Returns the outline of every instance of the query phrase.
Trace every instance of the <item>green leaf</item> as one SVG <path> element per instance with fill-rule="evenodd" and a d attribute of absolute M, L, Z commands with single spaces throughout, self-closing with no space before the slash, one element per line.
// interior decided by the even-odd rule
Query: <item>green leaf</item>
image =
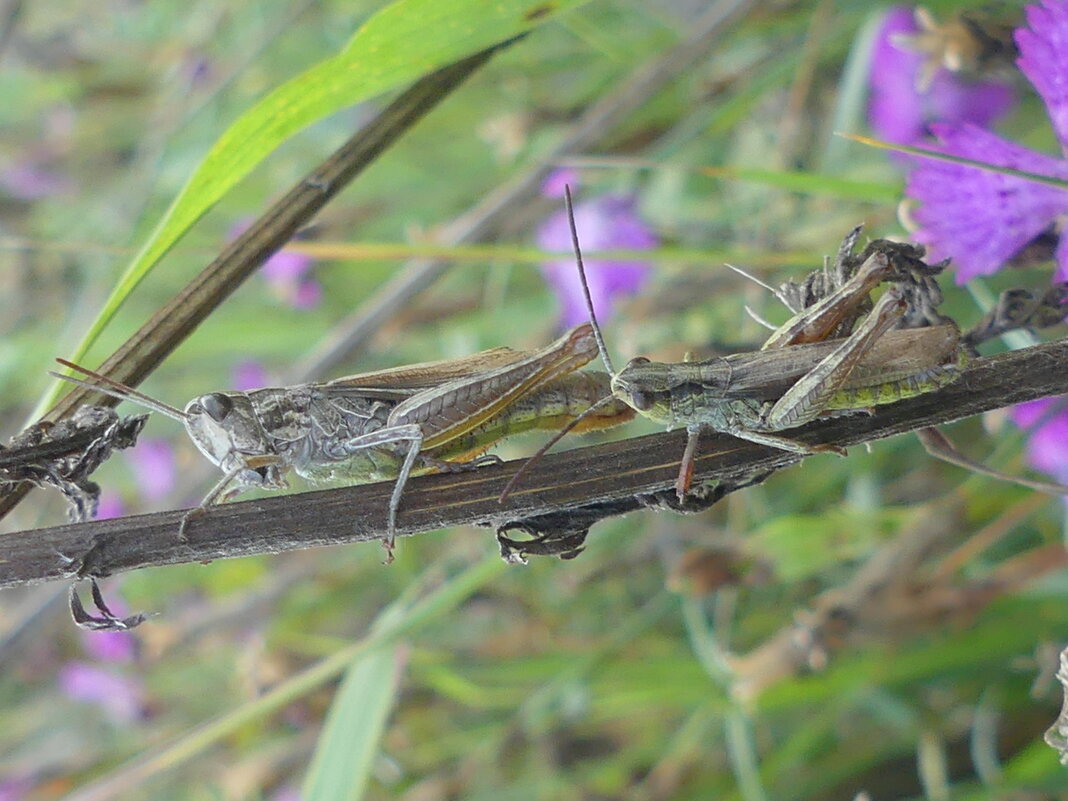
<path fill-rule="evenodd" d="M 329 712 L 301 792 L 301 798 L 307 801 L 347 801 L 362 798 L 369 779 L 375 758 L 379 752 L 382 733 L 396 699 L 404 646 L 394 646 L 390 648 L 379 648 L 361 657 L 348 669 Z"/>
<path fill-rule="evenodd" d="M 838 136 L 869 146 L 914 156 L 939 160 L 1001 174 L 1061 189 L 1068 189 L 1068 181 L 1057 177 L 1000 166 L 977 160 L 929 149 L 891 143 L 869 137 L 838 132 Z"/>
<path fill-rule="evenodd" d="M 339 110 L 411 82 L 432 71 L 533 28 L 562 11 L 579 6 L 586 0 L 494 0 L 398 0 L 372 16 L 355 34 L 343 50 L 274 90 L 248 110 L 224 132 L 188 181 L 121 278 L 73 356 L 74 362 L 80 360 L 131 292 L 151 269 L 216 202 L 283 142 L 306 127 Z"/>
<path fill-rule="evenodd" d="M 896 203 L 900 198 L 901 186 L 880 182 L 845 179 L 830 175 L 812 172 L 782 171 L 731 166 L 727 167 L 702 167 L 699 171 L 712 177 L 741 180 L 814 196 L 829 196 L 844 200 L 856 200 L 874 203 Z"/>

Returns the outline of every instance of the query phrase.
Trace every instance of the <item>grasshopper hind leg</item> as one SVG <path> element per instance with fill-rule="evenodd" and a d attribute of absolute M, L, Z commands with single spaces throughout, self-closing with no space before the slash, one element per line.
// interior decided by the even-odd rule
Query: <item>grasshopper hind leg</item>
<path fill-rule="evenodd" d="M 841 456 L 847 455 L 845 449 L 833 445 L 825 444 L 810 445 L 787 437 L 765 432 L 742 429 L 734 429 L 727 432 L 732 435 L 751 442 L 786 451 L 806 455 L 811 455 L 823 453 L 834 453 Z"/>
<path fill-rule="evenodd" d="M 394 548 L 395 544 L 397 516 L 403 491 L 423 444 L 423 433 L 419 426 L 414 424 L 399 427 L 393 432 L 396 440 L 408 443 L 408 449 L 391 494 L 388 511 L 387 534 L 382 544 L 387 553 L 385 564 L 391 564 L 394 560 Z"/>
<path fill-rule="evenodd" d="M 680 503 L 684 502 L 692 486 L 696 456 L 701 430 L 700 426 L 687 426 L 687 441 L 680 465 L 675 487 L 676 495 Z"/>
<path fill-rule="evenodd" d="M 775 434 L 738 427 L 731 427 L 726 433 L 747 441 L 790 452 L 808 455 L 831 452 L 841 456 L 847 455 L 845 449 L 832 445 L 811 445 Z M 692 486 L 695 469 L 695 463 L 701 430 L 701 426 L 688 426 L 687 431 L 687 441 L 680 465 L 675 485 L 676 495 L 680 503 L 685 501 Z"/>

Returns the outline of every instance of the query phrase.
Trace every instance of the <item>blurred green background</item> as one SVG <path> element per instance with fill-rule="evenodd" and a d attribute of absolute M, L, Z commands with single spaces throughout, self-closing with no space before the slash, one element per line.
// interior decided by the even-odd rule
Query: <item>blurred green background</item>
<path fill-rule="evenodd" d="M 107 581 L 107 596 L 158 614 L 110 650 L 71 625 L 58 584 L 0 594 L 0 798 L 296 799 L 847 799 L 866 789 L 874 799 L 1044 797 L 1068 791 L 1064 770 L 1040 737 L 1061 706 L 1053 671 L 1068 625 L 1061 543 L 1064 503 L 934 462 L 910 436 L 834 458 L 816 457 L 695 517 L 646 512 L 596 525 L 580 558 L 505 568 L 489 530 L 455 530 L 405 539 L 388 569 L 377 544 L 142 571 Z M 0 408 L 8 435 L 19 431 L 44 390 L 53 357 L 70 355 L 135 252 L 218 136 L 263 94 L 337 52 L 383 2 L 9 2 L 0 68 L 0 282 Z M 505 346 L 539 347 L 558 332 L 558 298 L 541 276 L 534 230 L 560 206 L 556 197 L 525 202 L 482 251 L 433 245 L 435 232 L 542 158 L 590 106 L 613 96 L 636 69 L 673 66 L 672 52 L 712 4 L 683 0 L 595 0 L 549 20 L 474 76 L 326 208 L 300 240 L 318 248 L 302 279 L 318 284 L 305 304 L 254 275 L 141 388 L 175 406 L 202 392 L 233 387 L 239 367 L 279 381 L 300 371 L 352 310 L 372 307 L 406 255 L 441 254 L 451 265 L 329 376 Z M 616 360 L 638 354 L 662 358 L 752 348 L 764 337 L 745 307 L 780 323 L 786 315 L 764 291 L 722 267 L 728 261 L 774 281 L 807 274 L 860 222 L 869 236 L 904 236 L 895 212 L 904 177 L 883 152 L 835 137 L 833 131 L 866 133 L 864 76 L 878 4 L 755 2 L 666 84 L 572 160 L 584 197 L 624 193 L 659 241 L 642 294 L 620 302 L 606 332 Z M 325 118 L 287 142 L 213 209 L 135 291 L 85 360 L 95 366 L 213 257 L 240 223 L 254 217 L 384 105 L 382 97 Z M 216 478 L 173 421 L 153 418 L 145 431 L 177 478 L 147 488 L 145 456 L 118 455 L 95 475 L 112 507 L 131 513 L 195 504 Z M 953 426 L 949 433 L 999 469 L 1024 473 L 1021 435 L 994 414 Z M 3 522 L 9 531 L 62 522 L 59 496 L 37 491 Z M 1040 102 L 1023 90 L 1021 106 L 1003 127 L 1026 141 L 1049 129 Z M 946 309 L 965 325 L 982 315 L 969 294 L 946 279 Z M 1049 266 L 994 277 L 989 287 L 1047 284 Z M 498 449 L 508 458 L 531 453 L 542 441 L 533 436 Z M 943 17 L 964 4 L 929 3 Z M 652 430 L 634 422 L 618 437 Z"/>

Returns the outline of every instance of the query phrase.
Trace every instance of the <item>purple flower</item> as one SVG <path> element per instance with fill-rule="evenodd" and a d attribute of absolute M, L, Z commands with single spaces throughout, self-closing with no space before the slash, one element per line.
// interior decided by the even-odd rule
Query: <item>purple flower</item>
<path fill-rule="evenodd" d="M 186 53 L 182 59 L 180 68 L 182 75 L 190 89 L 204 88 L 212 80 L 214 71 L 212 62 L 207 58 L 193 51 Z"/>
<path fill-rule="evenodd" d="M 930 122 L 971 123 L 985 127 L 990 125 L 1014 105 L 1015 99 L 1011 87 L 992 81 L 968 81 L 940 66 L 929 82 L 922 81 L 926 57 L 899 44 L 901 39 L 919 33 L 913 11 L 903 6 L 895 6 L 886 13 L 873 50 L 869 76 L 870 95 L 868 117 L 872 129 L 881 139 L 902 144 L 915 144 L 926 139 Z"/>
<path fill-rule="evenodd" d="M 71 699 L 97 705 L 116 723 L 126 724 L 139 720 L 142 716 L 144 692 L 138 681 L 111 671 L 83 662 L 71 661 L 62 668 L 59 675 L 60 688 Z"/>
<path fill-rule="evenodd" d="M 575 221 L 584 252 L 615 249 L 638 250 L 651 249 L 658 245 L 658 238 L 634 211 L 635 198 L 630 196 L 605 195 L 574 204 Z M 651 267 L 645 262 L 592 260 L 583 259 L 595 308 L 603 320 L 612 314 L 614 297 L 635 294 L 646 281 Z M 562 306 L 561 326 L 569 327 L 589 319 L 580 282 L 573 257 L 543 263 L 540 268 L 546 280 L 556 293 Z M 565 210 L 560 210 L 549 216 L 538 229 L 536 239 L 540 248 L 549 251 L 566 251 L 572 248 L 570 229 Z"/>
<path fill-rule="evenodd" d="M 300 793 L 298 788 L 294 785 L 286 784 L 273 791 L 270 797 L 270 801 L 300 801 Z"/>
<path fill-rule="evenodd" d="M 128 631 L 95 631 L 81 630 L 81 645 L 87 655 L 97 661 L 122 664 L 134 662 L 137 654 L 137 643 L 134 635 Z M 114 592 L 109 592 L 108 605 L 120 618 L 130 612 L 121 599 L 116 597 Z"/>
<path fill-rule="evenodd" d="M 1027 447 L 1028 462 L 1035 468 L 1052 476 L 1058 483 L 1068 483 L 1068 396 L 1041 399 L 1018 405 L 1012 409 L 1011 415 L 1015 423 L 1023 429 L 1030 429 Z"/>
<path fill-rule="evenodd" d="M 29 779 L 15 777 L 0 780 L 0 801 L 20 801 L 29 794 L 33 786 Z"/>
<path fill-rule="evenodd" d="M 125 514 L 125 505 L 120 495 L 112 491 L 104 490 L 101 494 L 96 513 L 94 519 L 100 520 L 120 517 Z"/>
<path fill-rule="evenodd" d="M 543 182 L 540 191 L 543 197 L 555 199 L 563 197 L 566 187 L 570 186 L 575 191 L 580 184 L 580 177 L 576 169 L 568 167 L 556 169 L 551 172 Z"/>
<path fill-rule="evenodd" d="M 266 369 L 261 363 L 254 360 L 245 360 L 235 365 L 231 371 L 231 384 L 236 391 L 247 391 L 262 388 L 270 385 L 270 380 Z"/>
<path fill-rule="evenodd" d="M 322 286 L 318 281 L 311 279 L 301 279 L 288 296 L 289 303 L 297 310 L 311 310 L 318 306 L 322 299 Z"/>
<path fill-rule="evenodd" d="M 166 440 L 158 438 L 142 438 L 133 448 L 127 451 L 125 455 L 131 466 L 142 495 L 147 501 L 156 501 L 165 498 L 175 486 L 177 471 L 173 447 Z"/>
<path fill-rule="evenodd" d="M 23 201 L 30 202 L 56 195 L 72 193 L 75 184 L 66 177 L 42 164 L 31 161 L 27 161 L 17 165 L 13 165 L 0 172 L 0 185 L 11 197 Z"/>
<path fill-rule="evenodd" d="M 922 205 L 913 212 L 914 238 L 929 245 L 932 259 L 951 258 L 956 266 L 958 283 L 996 271 L 1037 236 L 1068 216 L 1068 189 L 940 160 L 920 158 L 908 179 L 906 193 Z M 1017 64 L 1044 100 L 1063 152 L 1068 152 L 1068 14 L 1067 0 L 1046 0 L 1026 8 L 1029 29 L 1017 29 L 1015 36 L 1020 55 Z M 968 123 L 931 126 L 941 142 L 940 152 L 1068 181 L 1068 159 L 1036 152 Z M 1062 237 L 1056 252 L 1059 278 L 1068 278 L 1068 237 Z"/>
<path fill-rule="evenodd" d="M 295 309 L 308 310 L 314 308 L 321 302 L 322 288 L 318 281 L 309 275 L 315 261 L 308 255 L 285 250 L 278 250 L 260 267 L 260 274 L 278 298 Z M 231 240 L 250 226 L 250 220 L 244 219 L 232 226 L 229 233 Z"/>
<path fill-rule="evenodd" d="M 128 631 L 83 631 L 82 644 L 88 656 L 93 657 L 96 661 L 124 664 L 134 661 L 137 651 L 137 645 L 133 634 Z M 109 598 L 108 605 L 116 615 L 123 616 L 129 612 L 123 604 L 115 602 Z"/>
<path fill-rule="evenodd" d="M 284 250 L 280 250 L 270 257 L 260 268 L 260 273 L 272 287 L 295 284 L 303 279 L 305 275 L 312 267 L 312 258 L 299 253 Z"/>

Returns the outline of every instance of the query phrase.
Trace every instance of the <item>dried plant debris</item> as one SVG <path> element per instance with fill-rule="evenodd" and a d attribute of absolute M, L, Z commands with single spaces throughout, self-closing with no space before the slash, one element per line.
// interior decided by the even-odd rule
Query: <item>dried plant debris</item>
<path fill-rule="evenodd" d="M 753 475 L 730 481 L 712 481 L 695 485 L 680 501 L 674 488 L 588 504 L 574 509 L 563 510 L 507 522 L 497 527 L 497 537 L 502 559 L 510 564 L 525 564 L 528 556 L 554 556 L 566 560 L 573 559 L 582 553 L 590 528 L 601 520 L 643 509 L 692 514 L 704 512 L 731 492 L 761 483 L 771 475 L 771 471 L 763 471 Z M 507 532 L 521 532 L 525 538 L 510 537 Z"/>
<path fill-rule="evenodd" d="M 527 564 L 527 556 L 555 556 L 563 560 L 573 559 L 582 553 L 591 523 L 583 523 L 584 516 L 575 511 L 546 515 L 508 523 L 498 528 L 497 536 L 501 557 L 507 564 Z M 517 531 L 528 536 L 524 540 L 505 535 L 510 531 Z M 602 519 L 599 514 L 594 513 L 595 520 Z"/>
<path fill-rule="evenodd" d="M 111 408 L 88 405 L 79 408 L 72 417 L 55 423 L 39 422 L 12 438 L 6 446 L 0 446 L 0 482 L 14 484 L 27 480 L 38 486 L 53 486 L 66 497 L 70 505 L 68 516 L 74 523 L 91 519 L 96 511 L 101 488 L 88 478 L 110 455 L 113 449 L 123 449 L 133 446 L 149 415 L 138 415 L 122 418 Z"/>
<path fill-rule="evenodd" d="M 963 342 L 972 348 L 1012 330 L 1044 328 L 1063 323 L 1068 312 L 1068 282 L 1057 282 L 1041 293 L 1022 288 L 1010 289 L 1002 292 L 994 308 L 978 323 L 963 336 Z"/>
<path fill-rule="evenodd" d="M 125 617 L 119 617 L 110 610 L 105 601 L 96 580 L 90 577 L 92 601 L 100 615 L 94 615 L 86 611 L 77 592 L 76 584 L 71 585 L 69 595 L 69 604 L 72 617 L 75 623 L 83 629 L 95 631 L 125 631 L 139 626 L 146 618 L 145 613 L 138 613 Z"/>
<path fill-rule="evenodd" d="M 858 226 L 847 234 L 839 247 L 834 262 L 814 271 L 799 282 L 790 280 L 782 284 L 775 294 L 790 310 L 796 314 L 839 292 L 867 261 L 875 254 L 882 254 L 894 269 L 891 280 L 907 300 L 908 309 L 898 328 L 913 328 L 944 324 L 952 322 L 935 309 L 944 299 L 936 278 L 949 265 L 949 259 L 931 265 L 924 261 L 925 249 L 921 246 L 881 239 L 872 240 L 859 254 L 856 249 L 863 226 Z M 828 339 L 846 338 L 853 331 L 859 320 L 871 312 L 875 304 L 868 298 L 855 305 L 827 335 Z"/>
<path fill-rule="evenodd" d="M 936 278 L 950 263 L 949 259 L 927 265 L 923 260 L 926 250 L 921 246 L 875 239 L 856 255 L 856 249 L 861 229 L 859 225 L 844 238 L 833 264 L 813 272 L 800 282 L 786 281 L 775 294 L 795 313 L 811 306 L 838 291 L 866 260 L 875 252 L 886 254 L 896 269 L 893 281 L 905 294 L 909 309 L 898 327 L 914 328 L 953 323 L 938 311 L 936 307 L 942 303 L 943 295 Z M 1064 322 L 1068 312 L 1068 282 L 1058 282 L 1043 290 L 1015 288 L 1002 291 L 993 309 L 961 337 L 962 344 L 974 354 L 978 345 L 1014 330 L 1047 328 Z M 871 311 L 871 299 L 852 310 L 852 314 L 842 320 L 838 330 L 830 338 L 848 336 L 859 318 Z"/>

